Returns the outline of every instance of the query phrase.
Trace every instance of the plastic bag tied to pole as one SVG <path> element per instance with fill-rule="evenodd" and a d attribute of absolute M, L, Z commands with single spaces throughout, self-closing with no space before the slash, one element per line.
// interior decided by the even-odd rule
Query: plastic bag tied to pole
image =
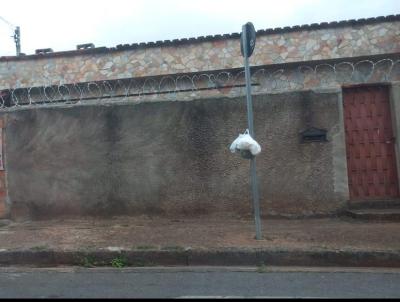
<path fill-rule="evenodd" d="M 250 136 L 249 131 L 247 128 L 244 134 L 239 134 L 239 135 L 233 142 L 230 147 L 230 152 L 234 153 L 238 151 L 248 150 L 254 156 L 258 155 L 261 151 L 261 148 L 259 144 Z"/>

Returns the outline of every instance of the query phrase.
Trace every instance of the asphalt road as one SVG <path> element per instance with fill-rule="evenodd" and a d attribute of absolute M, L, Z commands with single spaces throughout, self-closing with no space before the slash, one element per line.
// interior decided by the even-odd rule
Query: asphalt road
<path fill-rule="evenodd" d="M 400 270 L 382 270 L 343 271 L 336 269 L 323 271 L 303 269 L 287 270 L 281 269 L 264 272 L 258 272 L 251 268 L 184 268 L 164 269 L 160 268 L 144 269 L 94 269 L 72 268 L 42 269 L 10 268 L 0 268 L 0 298 L 174 298 L 214 298 L 240 297 L 305 298 L 400 298 Z"/>

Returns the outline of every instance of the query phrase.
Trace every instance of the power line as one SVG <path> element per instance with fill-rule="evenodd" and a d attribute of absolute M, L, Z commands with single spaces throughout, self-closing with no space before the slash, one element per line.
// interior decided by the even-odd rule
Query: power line
<path fill-rule="evenodd" d="M 6 23 L 7 24 L 14 29 L 17 27 L 15 26 L 4 18 L 0 16 L 0 19 Z"/>

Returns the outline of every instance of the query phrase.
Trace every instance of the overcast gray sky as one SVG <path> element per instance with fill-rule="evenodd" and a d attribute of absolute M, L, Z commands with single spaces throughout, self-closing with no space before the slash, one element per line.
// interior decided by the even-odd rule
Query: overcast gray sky
<path fill-rule="evenodd" d="M 33 54 L 35 49 L 51 47 L 54 51 L 73 50 L 77 44 L 92 42 L 98 47 L 105 46 L 110 47 L 123 44 L 189 37 L 240 32 L 242 24 L 251 21 L 257 29 L 262 29 L 314 23 L 373 17 L 400 13 L 400 0 L 394 0 L 67 0 L 0 0 L 0 16 L 21 27 L 22 53 Z M 13 30 L 0 19 L 0 56 L 15 55 L 15 44 L 11 37 Z"/>

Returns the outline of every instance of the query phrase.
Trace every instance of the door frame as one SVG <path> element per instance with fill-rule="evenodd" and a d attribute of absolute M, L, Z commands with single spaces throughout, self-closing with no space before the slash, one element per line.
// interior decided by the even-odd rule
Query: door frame
<path fill-rule="evenodd" d="M 398 182 L 400 182 L 400 83 L 395 84 L 391 83 L 388 88 L 389 90 L 389 99 L 393 134 L 395 138 L 395 152 L 397 168 Z"/>
<path fill-rule="evenodd" d="M 378 82 L 374 83 L 367 83 L 348 85 L 341 85 L 342 103 L 342 108 L 344 108 L 344 89 L 349 88 L 375 87 L 379 86 L 380 87 L 385 86 L 388 90 L 390 111 L 392 128 L 393 134 L 395 138 L 394 150 L 396 159 L 396 163 L 397 177 L 398 186 L 400 187 L 400 83 L 383 83 Z M 350 189 L 348 185 L 348 193 L 349 203 L 361 203 L 350 199 Z M 342 110 L 342 114 L 343 128 L 345 130 L 344 117 L 344 110 Z M 349 177 L 347 167 L 347 155 L 346 157 L 346 171 L 347 177 Z M 346 134 L 344 130 L 344 139 L 346 139 Z M 346 142 L 344 142 L 345 148 L 346 150 Z M 398 198 L 400 201 L 400 196 Z"/>

